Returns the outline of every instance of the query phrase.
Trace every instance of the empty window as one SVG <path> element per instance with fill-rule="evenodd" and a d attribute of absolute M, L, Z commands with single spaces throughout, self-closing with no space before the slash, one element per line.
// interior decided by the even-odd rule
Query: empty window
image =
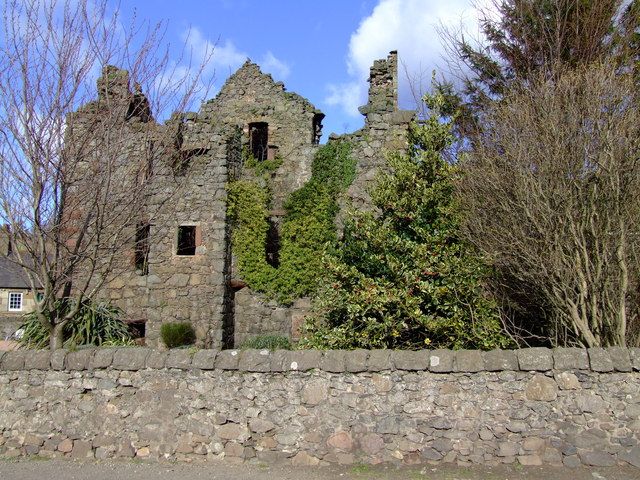
<path fill-rule="evenodd" d="M 8 311 L 22 311 L 23 294 L 15 292 L 9 292 L 8 301 Z"/>
<path fill-rule="evenodd" d="M 178 226 L 177 251 L 177 255 L 195 255 L 196 251 L 196 226 Z"/>
<path fill-rule="evenodd" d="M 318 114 L 314 114 L 312 122 L 312 144 L 319 144 L 322 136 L 322 127 L 323 129 L 322 120 L 324 119 L 325 115 L 321 113 L 316 113 Z"/>
<path fill-rule="evenodd" d="M 268 221 L 269 228 L 267 232 L 267 237 L 265 247 L 265 254 L 267 263 L 276 268 L 279 266 L 279 258 L 280 240 L 277 221 L 271 217 Z"/>
<path fill-rule="evenodd" d="M 253 156 L 257 161 L 265 161 L 268 157 L 268 124 L 265 122 L 257 122 L 249 124 L 249 133 L 250 149 Z"/>
<path fill-rule="evenodd" d="M 150 225 L 143 223 L 139 223 L 136 230 L 135 247 L 135 268 L 140 271 L 142 275 L 146 275 L 149 273 L 148 264 L 149 249 L 150 249 L 149 241 Z"/>

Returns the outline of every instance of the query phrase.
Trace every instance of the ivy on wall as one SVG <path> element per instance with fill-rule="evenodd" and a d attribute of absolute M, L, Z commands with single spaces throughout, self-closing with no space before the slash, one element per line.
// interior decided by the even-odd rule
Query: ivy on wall
<path fill-rule="evenodd" d="M 268 221 L 268 207 L 270 200 L 269 180 L 264 186 L 257 181 L 241 179 L 228 184 L 228 212 L 233 223 L 232 246 L 240 276 L 250 287 L 283 304 L 290 304 L 297 298 L 310 294 L 315 288 L 323 270 L 322 261 L 323 253 L 334 246 L 337 239 L 335 220 L 338 209 L 337 198 L 354 181 L 356 164 L 351 155 L 351 145 L 345 142 L 333 142 L 319 148 L 313 160 L 311 179 L 301 188 L 295 191 L 285 200 L 284 207 L 286 212 L 280 227 L 280 262 L 277 268 L 269 264 L 266 259 L 265 248 L 269 226 Z M 264 173 L 260 167 L 247 162 L 246 167 L 260 170 L 256 174 Z"/>

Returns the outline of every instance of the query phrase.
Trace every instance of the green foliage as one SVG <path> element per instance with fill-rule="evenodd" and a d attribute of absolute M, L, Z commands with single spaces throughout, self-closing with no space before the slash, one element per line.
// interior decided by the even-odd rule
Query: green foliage
<path fill-rule="evenodd" d="M 318 149 L 312 165 L 312 177 L 303 187 L 291 194 L 284 204 L 286 214 L 282 222 L 280 233 L 281 243 L 279 268 L 270 265 L 266 260 L 265 247 L 269 225 L 267 221 L 269 197 L 269 190 L 252 181 L 240 180 L 230 183 L 227 188 L 228 198 L 228 212 L 233 221 L 232 243 L 240 274 L 250 287 L 283 304 L 288 304 L 297 298 L 307 295 L 314 291 L 323 270 L 322 254 L 336 243 L 335 219 L 338 209 L 336 198 L 348 187 L 355 177 L 355 162 L 350 156 L 350 144 L 333 142 Z"/>
<path fill-rule="evenodd" d="M 267 189 L 252 181 L 244 180 L 238 180 L 227 184 L 227 202 L 228 214 L 233 220 L 232 243 L 234 254 L 237 260 L 238 269 L 243 278 L 253 289 L 264 292 L 273 291 L 274 280 L 277 272 L 266 260 L 265 247 L 269 225 L 267 221 L 269 194 Z"/>
<path fill-rule="evenodd" d="M 196 339 L 195 331 L 190 323 L 186 322 L 168 322 L 162 324 L 160 333 L 163 343 L 169 348 L 174 348 L 188 346 L 194 344 Z"/>
<path fill-rule="evenodd" d="M 442 152 L 452 144 L 451 125 L 441 120 L 439 113 L 446 100 L 441 94 L 427 99 L 434 114 L 421 126 L 413 126 L 410 132 L 408 154 L 395 153 L 389 159 L 390 172 L 380 174 L 371 198 L 379 212 L 354 212 L 346 222 L 344 236 L 335 251 L 327 255 L 326 264 L 328 275 L 316 299 L 316 316 L 305 325 L 306 334 L 300 346 L 319 348 L 400 348 L 418 349 L 428 347 L 489 349 L 509 345 L 503 335 L 495 304 L 484 296 L 482 286 L 487 270 L 480 259 L 458 235 L 461 216 L 453 194 L 457 168 L 444 160 Z"/>
<path fill-rule="evenodd" d="M 63 334 L 65 348 L 73 348 L 77 346 L 90 345 L 102 346 L 125 345 L 134 345 L 133 339 L 129 328 L 121 319 L 122 311 L 115 307 L 102 303 L 93 304 L 86 299 L 82 304 L 76 317 L 65 325 Z M 49 347 L 50 330 L 39 321 L 35 311 L 24 315 L 24 321 L 20 328 L 25 331 L 19 341 L 24 347 L 41 349 Z M 72 305 L 64 302 L 58 302 L 57 307 L 64 310 L 70 309 Z"/>
<path fill-rule="evenodd" d="M 277 350 L 291 350 L 292 346 L 290 341 L 287 337 L 276 335 L 262 335 L 247 340 L 241 345 L 240 349 L 267 349 L 272 351 Z"/>
<path fill-rule="evenodd" d="M 243 165 L 247 168 L 251 169 L 255 174 L 257 176 L 262 177 L 266 175 L 270 175 L 276 171 L 283 163 L 283 159 L 279 156 L 277 156 L 271 160 L 266 160 L 258 161 L 246 148 L 242 150 L 244 159 Z"/>

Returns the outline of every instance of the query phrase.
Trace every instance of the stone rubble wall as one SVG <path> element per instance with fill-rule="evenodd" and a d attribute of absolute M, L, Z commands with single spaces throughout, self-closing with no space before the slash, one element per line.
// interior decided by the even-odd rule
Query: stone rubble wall
<path fill-rule="evenodd" d="M 144 348 L 121 348 L 66 351 L 20 351 L 0 353 L 0 457 L 14 457 L 26 455 L 99 459 L 118 457 L 187 461 L 222 460 L 230 462 L 287 462 L 293 465 L 375 463 L 421 463 L 494 464 L 519 462 L 524 465 L 607 466 L 626 463 L 640 468 L 640 349 L 528 349 L 516 351 L 322 351 L 178 350 L 162 352 Z"/>

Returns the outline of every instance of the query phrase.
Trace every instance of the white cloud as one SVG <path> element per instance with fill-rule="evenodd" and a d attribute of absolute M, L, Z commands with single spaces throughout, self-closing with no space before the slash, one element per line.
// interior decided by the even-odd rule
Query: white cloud
<path fill-rule="evenodd" d="M 269 73 L 279 80 L 284 80 L 289 76 L 290 72 L 290 66 L 283 61 L 275 57 L 271 51 L 268 51 L 262 58 L 258 63 L 260 66 L 262 71 Z"/>
<path fill-rule="evenodd" d="M 390 50 L 398 50 L 399 60 L 400 103 L 411 107 L 411 95 L 407 76 L 414 77 L 426 76 L 428 82 L 432 69 L 444 68 L 443 54 L 445 49 L 438 30 L 444 27 L 458 28 L 462 27 L 473 33 L 477 30 L 477 14 L 470 0 L 433 0 L 426 2 L 422 0 L 380 0 L 369 17 L 364 18 L 355 32 L 351 35 L 347 59 L 347 70 L 352 80 L 343 84 L 328 86 L 329 96 L 324 100 L 331 105 L 341 105 L 346 114 L 358 116 L 357 106 L 365 103 L 368 86 L 366 82 L 370 67 L 375 59 L 385 58 Z M 487 5 L 490 0 L 483 0 L 475 3 Z"/>
<path fill-rule="evenodd" d="M 358 107 L 364 102 L 360 101 L 364 91 L 366 95 L 366 86 L 359 82 L 355 81 L 342 84 L 329 84 L 327 87 L 329 93 L 325 100 L 327 104 L 334 106 L 338 105 L 342 107 L 347 113 L 357 115 L 359 114 Z"/>

